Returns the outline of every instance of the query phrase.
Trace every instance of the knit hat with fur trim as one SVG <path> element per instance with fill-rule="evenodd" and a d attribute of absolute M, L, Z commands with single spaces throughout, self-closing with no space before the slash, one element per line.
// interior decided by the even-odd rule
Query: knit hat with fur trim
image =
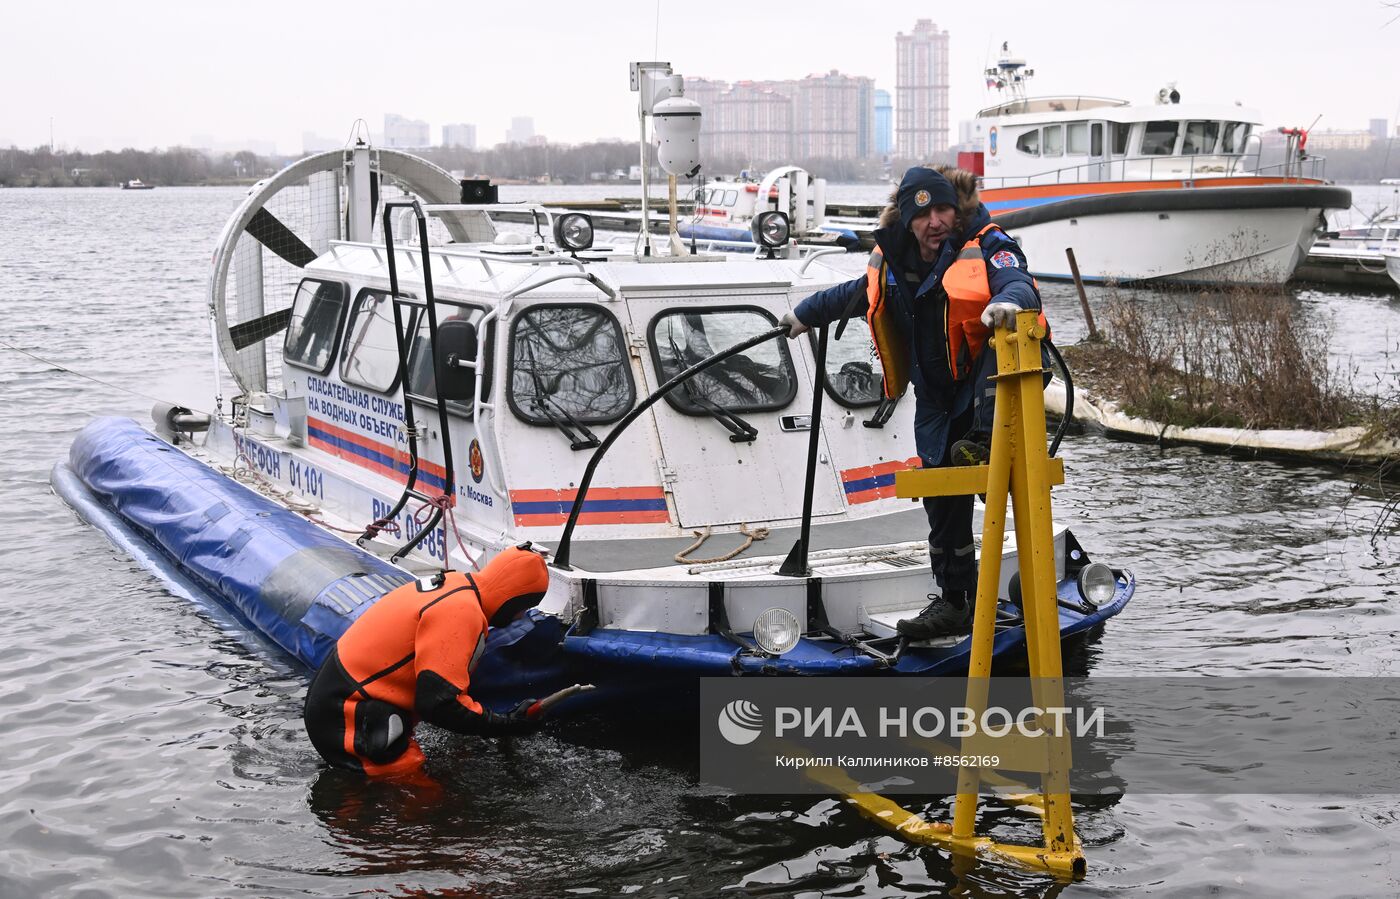
<path fill-rule="evenodd" d="M 936 171 L 917 165 L 906 172 L 896 192 L 896 200 L 902 226 L 907 229 L 915 218 L 928 213 L 935 205 L 944 204 L 956 207 L 959 201 L 956 190 L 948 179 Z"/>

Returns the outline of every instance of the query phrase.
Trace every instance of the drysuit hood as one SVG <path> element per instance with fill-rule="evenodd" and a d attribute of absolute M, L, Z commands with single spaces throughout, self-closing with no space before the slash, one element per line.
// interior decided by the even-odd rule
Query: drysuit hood
<path fill-rule="evenodd" d="M 480 571 L 471 575 L 477 586 L 482 607 L 490 627 L 504 626 L 522 612 L 537 605 L 543 598 L 549 583 L 547 567 L 543 557 L 536 552 L 511 546 L 498 554 Z"/>

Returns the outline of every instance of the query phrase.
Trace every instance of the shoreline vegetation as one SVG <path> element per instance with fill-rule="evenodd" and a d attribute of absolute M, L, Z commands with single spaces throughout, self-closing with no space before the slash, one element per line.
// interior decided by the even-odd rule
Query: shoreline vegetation
<path fill-rule="evenodd" d="M 106 187 L 137 179 L 153 186 L 189 186 L 250 184 L 276 173 L 287 164 L 310 154 L 260 156 L 249 151 L 225 153 L 178 147 L 161 150 L 126 150 L 98 153 L 51 151 L 48 146 L 27 150 L 0 147 L 0 187 Z M 448 170 L 469 173 L 471 177 L 489 178 L 500 184 L 570 184 L 627 183 L 627 176 L 638 161 L 636 143 L 619 140 L 570 145 L 557 144 L 501 145 L 483 151 L 440 147 L 404 150 Z M 840 182 L 885 184 L 892 166 L 904 165 L 899 161 L 814 159 L 783 161 L 803 166 L 816 175 Z M 747 160 L 719 158 L 707 163 L 706 172 L 730 175 L 745 169 L 768 170 Z"/>
<path fill-rule="evenodd" d="M 106 187 L 137 179 L 154 186 L 249 185 L 307 154 L 261 156 L 250 151 L 222 152 L 180 147 L 95 153 L 42 147 L 27 149 L 0 148 L 0 187 Z M 593 184 L 626 181 L 625 176 L 638 161 L 636 143 L 619 139 L 578 144 L 503 144 L 475 151 L 450 146 L 407 150 L 450 171 L 460 171 L 506 183 Z M 778 165 L 794 164 L 832 182 L 884 184 L 913 163 L 956 162 L 953 152 L 945 158 L 880 160 L 802 159 L 764 160 L 720 156 L 706 161 L 706 173 L 731 176 L 743 170 L 762 172 Z M 1384 177 L 1400 177 L 1400 154 L 1388 155 L 1380 144 L 1368 150 L 1334 151 L 1328 153 L 1326 176 L 1342 183 L 1375 183 Z M 1261 161 L 1264 166 L 1277 161 L 1267 151 Z"/>
<path fill-rule="evenodd" d="M 1210 290 L 1170 292 L 1154 308 L 1110 288 L 1101 316 L 1106 326 L 1100 339 L 1060 348 L 1076 381 L 1076 419 L 1117 432 L 1142 437 L 1344 461 L 1354 459 L 1383 460 L 1400 458 L 1400 372 L 1390 368 L 1372 384 L 1364 382 L 1354 369 L 1333 366 L 1329 361 L 1330 328 L 1315 318 L 1300 314 L 1295 300 L 1286 290 L 1232 285 Z"/>

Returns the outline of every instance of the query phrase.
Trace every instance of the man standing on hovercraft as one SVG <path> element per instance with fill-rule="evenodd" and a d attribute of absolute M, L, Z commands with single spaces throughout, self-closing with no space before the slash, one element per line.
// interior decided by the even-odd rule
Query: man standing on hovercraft
<path fill-rule="evenodd" d="M 909 168 L 881 216 L 875 248 L 863 276 L 811 295 L 783 318 L 791 338 L 852 313 L 866 316 L 883 370 L 885 397 L 898 399 L 912 381 L 915 391 L 915 448 L 925 468 L 986 462 L 993 418 L 995 352 L 982 352 L 993 327 L 1013 325 L 1017 312 L 1042 308 L 1039 292 L 1018 244 L 995 225 L 979 199 L 973 173 L 947 166 Z M 932 573 L 939 591 L 916 617 L 898 622 L 898 633 L 914 640 L 969 632 L 977 579 L 972 532 L 972 496 L 949 496 L 923 499 L 930 526 L 929 545 Z"/>

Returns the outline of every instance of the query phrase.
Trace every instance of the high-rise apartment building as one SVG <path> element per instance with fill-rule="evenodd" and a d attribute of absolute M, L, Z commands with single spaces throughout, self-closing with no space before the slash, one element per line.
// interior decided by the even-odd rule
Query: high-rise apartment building
<path fill-rule="evenodd" d="M 828 74 L 810 76 L 797 82 L 793 99 L 795 108 L 796 156 L 800 159 L 830 159 L 851 160 L 869 158 L 875 154 L 874 82 L 869 78 L 844 75 L 833 69 Z"/>
<path fill-rule="evenodd" d="M 893 109 L 890 92 L 883 90 L 876 90 L 874 94 L 875 100 L 875 146 L 876 154 L 882 157 L 887 156 L 892 153 L 894 145 L 893 140 Z"/>
<path fill-rule="evenodd" d="M 924 159 L 943 155 L 949 147 L 948 33 L 937 28 L 931 20 L 919 19 L 911 34 L 897 33 L 896 38 L 896 61 L 895 132 L 896 154 L 905 159 Z"/>
<path fill-rule="evenodd" d="M 700 105 L 702 112 L 702 141 L 707 130 L 704 118 L 716 110 L 721 96 L 732 86 L 726 81 L 695 77 L 685 77 L 684 82 L 684 94 L 686 98 L 693 100 Z M 702 152 L 704 148 L 702 143 Z"/>
<path fill-rule="evenodd" d="M 425 148 L 430 146 L 429 127 L 425 121 L 411 119 L 387 112 L 384 117 L 384 146 L 392 148 Z"/>
<path fill-rule="evenodd" d="M 460 123 L 443 125 L 443 147 L 455 147 L 470 150 L 476 149 L 476 126 L 471 124 Z"/>
<path fill-rule="evenodd" d="M 761 163 L 792 159 L 793 151 L 793 106 L 790 93 L 779 89 L 782 83 L 762 82 L 739 82 L 730 87 L 716 99 L 713 109 L 711 151 L 715 158 L 738 159 L 750 163 Z"/>
<path fill-rule="evenodd" d="M 734 83 L 700 78 L 686 79 L 686 96 L 700 104 L 703 115 L 700 143 L 702 158 L 743 160 L 745 164 L 764 165 L 819 158 L 852 160 L 874 156 L 876 136 L 873 80 L 845 75 L 835 71 L 794 81 L 742 81 Z"/>
<path fill-rule="evenodd" d="M 513 117 L 505 139 L 508 144 L 528 144 L 535 135 L 533 117 Z"/>

